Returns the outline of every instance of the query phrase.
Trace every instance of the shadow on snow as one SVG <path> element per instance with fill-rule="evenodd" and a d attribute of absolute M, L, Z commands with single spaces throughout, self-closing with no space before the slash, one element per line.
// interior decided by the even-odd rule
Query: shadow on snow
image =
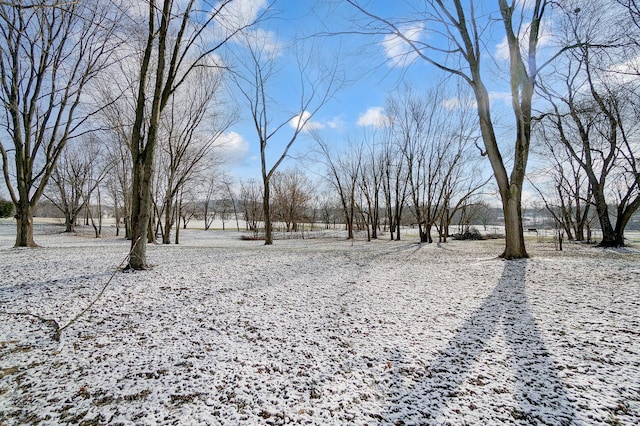
<path fill-rule="evenodd" d="M 537 327 L 526 295 L 525 280 L 526 260 L 504 261 L 504 269 L 497 285 L 491 294 L 461 327 L 445 348 L 437 353 L 435 359 L 427 368 L 424 375 L 416 381 L 408 382 L 406 377 L 395 380 L 389 391 L 396 395 L 386 417 L 398 424 L 430 424 L 446 422 L 456 411 L 446 411 L 448 402 L 457 396 L 466 383 L 485 386 L 486 392 L 491 392 L 491 377 L 473 378 L 470 374 L 491 338 L 502 328 L 505 342 L 509 350 L 509 358 L 504 368 L 510 368 L 515 381 L 508 392 L 517 406 L 507 411 L 505 421 L 520 421 L 533 424 L 571 424 L 574 414 L 563 384 Z M 404 382 L 404 388 L 393 389 Z M 492 366 L 494 372 L 500 370 Z M 402 353 L 397 357 L 402 360 Z"/>

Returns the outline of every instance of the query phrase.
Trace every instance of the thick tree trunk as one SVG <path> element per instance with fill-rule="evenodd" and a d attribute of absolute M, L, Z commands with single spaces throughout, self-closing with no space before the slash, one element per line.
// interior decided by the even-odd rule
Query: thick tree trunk
<path fill-rule="evenodd" d="M 525 246 L 522 218 L 521 205 L 520 188 L 516 188 L 515 193 L 502 194 L 504 220 L 505 222 L 505 249 L 501 257 L 508 260 L 526 258 L 528 257 Z"/>
<path fill-rule="evenodd" d="M 623 241 L 620 242 L 619 237 L 614 229 L 609 216 L 608 207 L 602 186 L 597 180 L 594 173 L 590 173 L 589 176 L 592 182 L 594 202 L 603 237 L 601 242 L 597 245 L 601 247 L 617 247 L 623 245 Z"/>
<path fill-rule="evenodd" d="M 618 215 L 615 227 L 608 234 L 608 238 L 604 238 L 599 245 L 601 247 L 622 247 L 625 245 L 624 240 L 624 231 L 635 209 L 629 209 L 619 208 L 617 213 Z M 604 237 L 604 231 L 603 234 Z"/>
<path fill-rule="evenodd" d="M 75 218 L 72 217 L 70 212 L 65 212 L 65 233 L 70 233 L 74 232 L 74 226 Z"/>
<path fill-rule="evenodd" d="M 38 247 L 33 238 L 33 210 L 31 205 L 26 202 L 22 202 L 15 206 L 16 213 L 15 217 L 17 226 L 17 232 L 16 236 L 15 247 Z"/>
<path fill-rule="evenodd" d="M 146 254 L 146 242 L 148 238 L 148 233 L 152 203 L 151 190 L 151 181 L 153 172 L 152 165 L 153 161 L 144 161 L 140 158 L 135 164 L 133 172 L 133 186 L 140 191 L 134 191 L 134 195 L 132 200 L 132 204 L 131 231 L 131 237 L 132 245 L 129 263 L 129 268 L 136 270 L 143 270 L 148 269 Z"/>

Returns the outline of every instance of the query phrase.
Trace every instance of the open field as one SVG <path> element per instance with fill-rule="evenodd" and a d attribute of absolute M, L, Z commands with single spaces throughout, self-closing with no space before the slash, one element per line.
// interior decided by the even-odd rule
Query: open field
<path fill-rule="evenodd" d="M 555 250 L 552 241 L 527 238 L 532 259 L 506 262 L 496 258 L 502 248 L 503 241 L 452 241 L 446 244 L 417 245 L 412 241 L 349 242 L 337 237 L 279 241 L 267 248 L 259 241 L 241 241 L 237 232 L 182 230 L 180 246 L 149 246 L 148 257 L 154 268 L 143 272 L 112 274 L 128 253 L 129 242 L 109 235 L 97 241 L 86 227 L 79 235 L 64 235 L 61 227 L 44 223 L 35 230 L 40 249 L 12 249 L 15 232 L 12 221 L 2 220 L 0 230 L 0 424 L 302 424 L 368 425 L 415 424 L 639 424 L 640 416 L 640 239 L 631 234 L 629 249 L 609 250 L 568 243 L 562 253 Z M 65 329 L 57 342 L 52 321 L 63 327 L 95 299 L 113 274 L 113 278 L 94 307 Z"/>

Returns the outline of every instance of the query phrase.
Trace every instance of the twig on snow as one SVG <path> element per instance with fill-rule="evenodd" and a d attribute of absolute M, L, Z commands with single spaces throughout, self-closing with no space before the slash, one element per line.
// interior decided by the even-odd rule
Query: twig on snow
<path fill-rule="evenodd" d="M 72 324 L 77 321 L 80 317 L 90 310 L 95 303 L 100 299 L 118 271 L 122 269 L 124 263 L 128 261 L 133 251 L 139 242 L 140 237 L 136 242 L 123 260 L 113 272 L 101 290 L 88 306 L 86 307 L 66 324 L 61 327 L 57 321 L 53 319 L 48 319 L 29 312 L 4 312 L 0 311 L 0 314 L 20 316 L 30 316 L 40 320 L 47 325 L 52 327 L 54 331 L 53 339 L 56 341 L 60 341 L 61 333 Z"/>
<path fill-rule="evenodd" d="M 55 331 L 56 335 L 60 328 L 58 322 L 54 319 L 50 319 L 39 316 L 39 315 L 28 312 L 0 312 L 0 314 L 18 316 L 30 316 L 35 318 L 39 320 L 47 325 L 52 327 Z M 57 337 L 54 333 L 54 339 Z"/>
<path fill-rule="evenodd" d="M 56 329 L 54 336 L 54 340 L 59 341 L 61 333 L 72 324 L 78 320 L 82 316 L 91 309 L 94 304 L 100 299 L 118 271 L 120 271 L 125 263 L 129 260 L 132 253 L 135 248 L 140 240 L 139 237 L 128 253 L 111 275 L 101 290 L 90 304 L 74 317 L 65 325 Z"/>

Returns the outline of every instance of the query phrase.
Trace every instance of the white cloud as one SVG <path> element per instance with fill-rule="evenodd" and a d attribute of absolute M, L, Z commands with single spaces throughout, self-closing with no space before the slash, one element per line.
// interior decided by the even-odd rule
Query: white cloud
<path fill-rule="evenodd" d="M 357 124 L 359 126 L 365 127 L 366 126 L 373 126 L 379 128 L 383 127 L 387 125 L 389 121 L 389 117 L 384 114 L 384 107 L 370 107 L 367 111 L 361 114 L 358 119 Z"/>
<path fill-rule="evenodd" d="M 461 99 L 457 97 L 446 99 L 442 101 L 442 105 L 448 110 L 467 109 L 477 108 L 477 102 L 473 99 L 469 98 L 465 99 Z"/>
<path fill-rule="evenodd" d="M 609 75 L 606 82 L 616 84 L 623 84 L 635 81 L 637 81 L 638 77 L 640 74 L 640 55 L 614 65 L 608 68 Z"/>
<path fill-rule="evenodd" d="M 214 38 L 219 40 L 231 35 L 241 30 L 238 34 L 233 35 L 232 40 L 235 42 L 250 46 L 257 51 L 265 53 L 272 59 L 279 55 L 282 48 L 277 39 L 276 33 L 259 28 L 254 25 L 269 6 L 268 0 L 236 0 L 229 2 L 225 0 L 224 2 L 220 1 L 213 7 L 211 13 L 216 13 L 215 20 L 217 24 L 214 33 Z"/>
<path fill-rule="evenodd" d="M 337 129 L 344 128 L 346 124 L 342 118 L 343 117 L 338 116 L 336 117 L 335 117 L 327 123 L 327 126 L 332 129 Z"/>
<path fill-rule="evenodd" d="M 498 92 L 494 91 L 489 93 L 489 97 L 491 101 L 491 102 L 498 101 L 502 101 L 507 104 L 511 106 L 512 98 L 512 94 L 509 92 Z"/>
<path fill-rule="evenodd" d="M 248 30 L 248 29 L 243 32 L 242 42 L 248 47 L 253 48 L 256 52 L 260 52 L 266 54 L 269 60 L 273 60 L 281 54 L 282 50 L 282 46 L 277 39 L 277 35 L 273 32 L 262 29 Z"/>
<path fill-rule="evenodd" d="M 316 122 L 311 121 L 311 114 L 307 111 L 303 111 L 301 114 L 297 115 L 291 119 L 289 123 L 291 128 L 303 131 L 309 131 L 317 129 L 321 129 L 325 127 L 322 123 Z"/>
<path fill-rule="evenodd" d="M 227 161 L 231 163 L 241 163 L 246 159 L 250 152 L 249 143 L 239 133 L 232 131 L 219 135 L 218 142 L 218 147 L 221 151 L 221 156 Z"/>
<path fill-rule="evenodd" d="M 235 0 L 230 2 L 219 2 L 213 7 L 212 12 L 219 11 L 216 20 L 222 25 L 228 29 L 238 29 L 250 25 L 256 21 L 262 10 L 268 7 L 268 0 Z"/>
<path fill-rule="evenodd" d="M 402 67 L 410 64 L 419 56 L 408 42 L 398 35 L 388 34 L 384 39 L 382 43 L 385 53 L 385 54 L 389 60 L 388 64 L 393 67 Z M 399 32 L 407 39 L 412 41 L 419 42 L 423 36 L 426 29 L 422 23 L 417 25 L 399 27 Z"/>
<path fill-rule="evenodd" d="M 505 61 L 509 60 L 510 56 L 508 42 L 506 35 L 503 39 L 496 47 L 496 59 L 500 60 Z"/>

